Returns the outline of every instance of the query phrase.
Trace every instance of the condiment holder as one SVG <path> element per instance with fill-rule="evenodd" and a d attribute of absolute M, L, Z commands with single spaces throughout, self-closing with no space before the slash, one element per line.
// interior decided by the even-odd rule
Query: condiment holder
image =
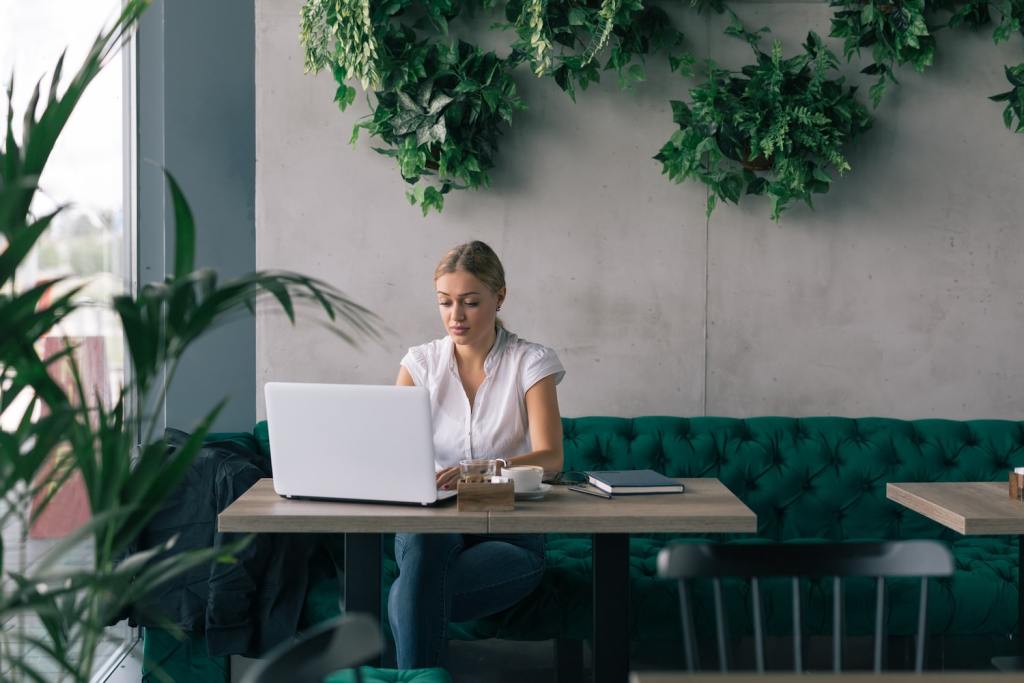
<path fill-rule="evenodd" d="M 1024 467 L 1018 467 L 1009 473 L 1009 497 L 1013 500 L 1024 502 Z"/>
<path fill-rule="evenodd" d="M 475 482 L 459 481 L 457 485 L 457 510 L 462 511 L 510 511 L 515 510 L 514 484 L 506 478 L 494 476 L 489 482 Z"/>

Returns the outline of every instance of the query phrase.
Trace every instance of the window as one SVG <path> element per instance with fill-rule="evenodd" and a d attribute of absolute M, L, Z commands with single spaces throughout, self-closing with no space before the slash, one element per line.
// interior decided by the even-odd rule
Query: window
<path fill-rule="evenodd" d="M 85 285 L 80 295 L 86 301 L 104 304 L 129 287 L 133 248 L 134 220 L 130 220 L 129 181 L 125 171 L 127 129 L 125 76 L 130 55 L 123 49 L 101 72 L 78 105 L 48 162 L 32 212 L 39 215 L 66 204 L 19 272 L 15 285 L 20 290 L 55 276 L 67 277 L 63 288 Z M 0 78 L 3 82 L 0 104 L 7 109 L 7 81 L 14 73 L 15 134 L 20 135 L 20 120 L 36 81 L 41 77 L 46 88 L 58 56 L 67 47 L 63 82 L 69 79 L 98 32 L 111 23 L 120 11 L 120 0 L 48 0 L 44 1 L 0 0 Z M 42 339 L 38 350 L 44 357 L 60 351 L 69 340 L 80 347 L 76 355 L 87 393 L 98 395 L 107 406 L 112 405 L 124 381 L 124 346 L 118 321 L 105 306 L 85 306 Z M 55 544 L 88 519 L 89 510 L 81 480 L 72 479 L 63 486 L 41 516 L 29 527 L 15 517 L 4 530 L 4 569 L 25 572 Z M 91 556 L 88 546 L 72 554 L 67 561 L 87 564 Z M 128 634 L 122 626 L 106 651 L 111 652 Z M 4 414 L 4 428 L 10 428 L 17 411 Z M 23 619 L 14 628 L 29 629 L 37 627 Z M 106 658 L 102 650 L 96 661 L 102 664 Z"/>

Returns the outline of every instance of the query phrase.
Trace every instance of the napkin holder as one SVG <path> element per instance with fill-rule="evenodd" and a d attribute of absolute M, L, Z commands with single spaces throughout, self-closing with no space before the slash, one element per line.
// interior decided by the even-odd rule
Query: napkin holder
<path fill-rule="evenodd" d="M 457 510 L 469 512 L 492 511 L 511 511 L 515 509 L 514 500 L 514 486 L 512 482 L 500 483 L 483 482 L 477 483 L 464 482 L 460 481 L 457 486 Z"/>
<path fill-rule="evenodd" d="M 1024 502 L 1024 468 L 1017 468 L 1009 473 L 1009 499 Z"/>

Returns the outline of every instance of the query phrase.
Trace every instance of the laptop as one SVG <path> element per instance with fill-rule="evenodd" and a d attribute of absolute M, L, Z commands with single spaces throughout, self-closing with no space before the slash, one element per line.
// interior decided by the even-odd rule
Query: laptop
<path fill-rule="evenodd" d="M 455 490 L 439 491 L 436 485 L 432 425 L 428 391 L 421 387 L 270 382 L 264 385 L 274 489 L 282 497 L 365 501 L 429 505 L 455 496 Z"/>

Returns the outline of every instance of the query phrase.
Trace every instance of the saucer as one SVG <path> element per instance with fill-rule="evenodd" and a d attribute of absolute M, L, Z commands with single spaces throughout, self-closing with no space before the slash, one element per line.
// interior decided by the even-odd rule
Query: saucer
<path fill-rule="evenodd" d="M 551 488 L 551 484 L 541 483 L 539 488 L 530 491 L 518 492 L 515 493 L 515 500 L 538 500 L 543 499 L 545 495 Z"/>

